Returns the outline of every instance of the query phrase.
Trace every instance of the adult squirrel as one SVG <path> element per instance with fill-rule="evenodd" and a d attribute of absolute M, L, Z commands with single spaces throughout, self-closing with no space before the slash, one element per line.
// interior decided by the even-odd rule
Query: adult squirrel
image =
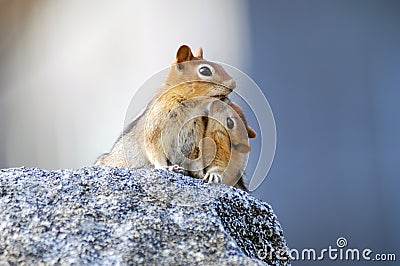
<path fill-rule="evenodd" d="M 203 179 L 209 182 L 214 182 L 227 184 L 241 189 L 247 191 L 248 183 L 245 179 L 244 170 L 246 166 L 249 153 L 251 149 L 248 139 L 256 137 L 256 132 L 248 125 L 243 111 L 240 106 L 226 99 L 223 101 L 213 101 L 208 107 L 208 121 L 205 133 L 205 138 L 213 139 L 213 143 L 205 141 L 202 150 L 204 155 L 203 159 L 205 162 L 204 177 Z"/>
<path fill-rule="evenodd" d="M 103 165 L 133 167 L 148 168 L 168 168 L 171 164 L 164 153 L 161 141 L 161 133 L 163 129 L 163 123 L 169 112 L 182 102 L 193 97 L 200 96 L 206 96 L 220 98 L 227 96 L 236 86 L 235 82 L 220 65 L 203 59 L 203 52 L 201 48 L 197 49 L 194 55 L 188 46 L 182 45 L 178 50 L 176 54 L 176 59 L 171 65 L 165 81 L 163 85 L 149 103 L 141 115 L 134 120 L 123 132 L 113 146 L 110 152 L 102 155 L 96 160 L 95 165 Z M 178 133 L 170 131 L 171 136 Z"/>
<path fill-rule="evenodd" d="M 210 97 L 206 97 L 193 97 L 182 102 L 169 112 L 162 126 L 161 139 L 162 147 L 166 156 L 168 161 L 183 168 L 185 174 L 201 179 L 204 178 L 204 163 L 202 149 L 204 145 L 203 143 L 208 121 L 208 107 L 211 102 L 220 100 Z M 210 164 L 212 160 L 208 160 L 208 164 Z M 175 132 L 175 134 L 170 134 L 170 132 Z"/>
<path fill-rule="evenodd" d="M 163 127 L 162 138 L 163 147 L 169 161 L 181 166 L 185 169 L 185 173 L 194 177 L 210 182 L 222 183 L 236 187 L 241 189 L 247 191 L 247 183 L 244 179 L 243 173 L 247 162 L 247 155 L 251 148 L 247 139 L 256 137 L 255 131 L 248 125 L 242 109 L 236 104 L 226 98 L 222 101 L 211 97 L 195 97 L 182 102 L 170 112 L 165 120 Z M 169 131 L 177 132 L 177 134 L 168 134 Z"/>

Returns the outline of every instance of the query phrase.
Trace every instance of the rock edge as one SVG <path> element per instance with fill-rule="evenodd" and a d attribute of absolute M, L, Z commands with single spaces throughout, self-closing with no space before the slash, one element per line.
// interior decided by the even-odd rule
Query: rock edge
<path fill-rule="evenodd" d="M 190 264 L 213 265 L 288 265 L 288 251 L 282 229 L 270 205 L 255 198 L 243 191 L 220 184 L 208 184 L 196 179 L 167 171 L 93 166 L 75 170 L 64 170 L 50 171 L 34 168 L 13 168 L 0 170 L 0 265 L 63 264 L 116 264 L 129 265 L 144 264 L 148 265 L 165 264 L 182 265 Z"/>

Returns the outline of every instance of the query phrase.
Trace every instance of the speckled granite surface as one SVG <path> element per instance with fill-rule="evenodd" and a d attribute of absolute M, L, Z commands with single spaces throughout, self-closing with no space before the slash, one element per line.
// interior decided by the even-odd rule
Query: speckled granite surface
<path fill-rule="evenodd" d="M 206 184 L 199 180 L 166 171 L 107 167 L 87 167 L 76 170 L 63 170 L 51 171 L 27 168 L 14 168 L 0 170 L 0 265 L 60 264 L 65 265 L 97 264 L 108 265 L 193 265 L 285 265 L 288 249 L 284 239 L 282 230 L 270 206 L 244 192 L 224 185 Z M 272 252 L 266 257 L 264 251 Z"/>

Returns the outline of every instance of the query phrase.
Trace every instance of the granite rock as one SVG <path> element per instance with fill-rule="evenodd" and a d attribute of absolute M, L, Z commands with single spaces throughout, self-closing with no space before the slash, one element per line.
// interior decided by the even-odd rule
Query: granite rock
<path fill-rule="evenodd" d="M 243 191 L 220 184 L 211 184 L 175 173 L 161 170 L 132 169 L 113 167 L 87 167 L 75 170 L 48 171 L 40 169 L 23 167 L 0 170 L 0 265 L 30 265 L 34 264 L 51 265 L 57 264 L 68 265 L 94 264 L 109 265 L 264 265 L 288 265 L 288 251 L 281 227 L 270 206 Z"/>

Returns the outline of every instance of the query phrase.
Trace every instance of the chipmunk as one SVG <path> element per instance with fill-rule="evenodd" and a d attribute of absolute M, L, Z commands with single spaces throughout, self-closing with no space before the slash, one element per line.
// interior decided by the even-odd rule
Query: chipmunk
<path fill-rule="evenodd" d="M 113 146 L 110 152 L 102 155 L 96 160 L 95 165 L 103 165 L 133 167 L 144 168 L 157 168 L 170 169 L 171 163 L 167 158 L 164 152 L 161 141 L 161 133 L 163 129 L 163 123 L 169 112 L 176 106 L 182 102 L 193 97 L 200 96 L 207 96 L 221 98 L 229 94 L 236 86 L 235 82 L 220 65 L 203 59 L 203 51 L 201 48 L 197 49 L 194 55 L 188 46 L 182 45 L 178 50 L 176 54 L 176 60 L 172 63 L 164 83 L 149 103 L 141 115 L 134 120 L 123 132 Z M 172 136 L 178 132 L 166 131 Z"/>
<path fill-rule="evenodd" d="M 241 107 L 225 98 L 225 102 L 221 101 L 212 101 L 208 108 L 208 121 L 205 133 L 205 138 L 210 138 L 216 143 L 211 145 L 204 142 L 206 144 L 203 148 L 204 159 L 206 168 L 204 170 L 205 175 L 203 179 L 209 182 L 223 183 L 229 185 L 234 186 L 243 190 L 247 191 L 248 182 L 244 180 L 244 170 L 248 159 L 247 155 L 251 149 L 247 138 L 256 138 L 256 133 L 248 124 Z M 212 156 L 212 162 L 208 163 L 210 160 L 210 156 Z"/>

